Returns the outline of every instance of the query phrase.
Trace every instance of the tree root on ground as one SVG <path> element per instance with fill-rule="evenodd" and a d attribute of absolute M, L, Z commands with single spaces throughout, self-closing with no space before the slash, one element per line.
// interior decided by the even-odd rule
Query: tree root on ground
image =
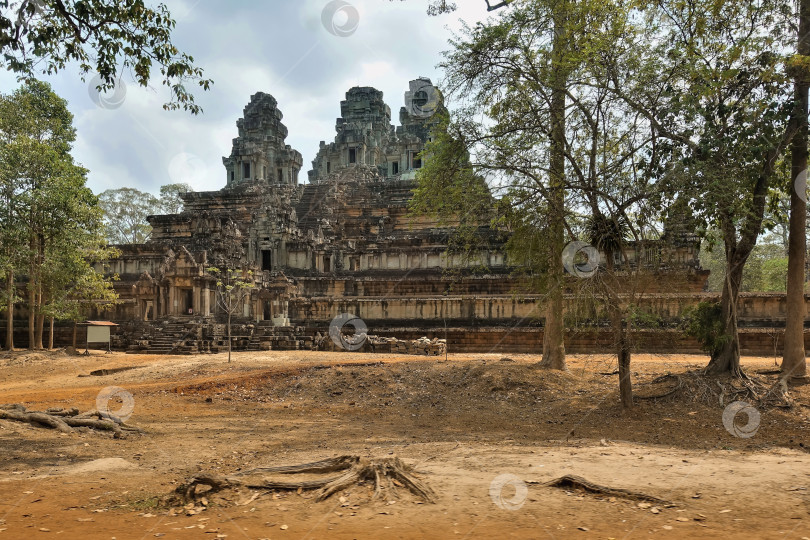
<path fill-rule="evenodd" d="M 426 502 L 433 503 L 436 495 L 429 487 L 413 476 L 411 468 L 396 457 L 389 457 L 377 459 L 367 459 L 356 456 L 340 456 L 320 461 L 291 466 L 263 467 L 238 473 L 227 477 L 205 474 L 197 475 L 178 487 L 164 502 L 170 505 L 185 505 L 197 502 L 198 498 L 228 489 L 243 488 L 258 490 L 279 490 L 283 491 L 318 490 L 315 499 L 319 502 L 342 490 L 363 482 L 370 482 L 374 487 L 373 501 L 378 498 L 387 490 L 393 490 L 394 485 L 403 487 Z M 322 478 L 294 481 L 265 478 L 254 480 L 244 478 L 259 473 L 271 473 L 279 475 L 340 473 Z M 198 493 L 200 487 L 209 488 Z"/>
<path fill-rule="evenodd" d="M 665 374 L 665 375 L 658 377 L 648 384 L 656 384 L 670 379 L 674 379 L 675 383 L 673 387 L 667 391 L 661 393 L 649 395 L 639 394 L 638 392 L 633 395 L 634 399 L 647 400 L 661 399 L 670 396 L 682 388 L 684 383 L 680 376 L 670 374 Z"/>
<path fill-rule="evenodd" d="M 759 378 L 746 377 L 732 380 L 726 388 L 720 381 L 716 381 L 720 389 L 719 400 L 720 406 L 725 406 L 729 403 L 740 400 L 749 401 L 761 407 L 791 408 L 794 404 L 794 400 L 790 394 L 786 378 L 781 377 L 769 386 L 762 382 Z"/>
<path fill-rule="evenodd" d="M 725 376 L 706 375 L 702 369 L 679 374 L 666 374 L 656 378 L 648 383 L 638 385 L 634 398 L 641 400 L 657 400 L 679 396 L 709 405 L 719 404 L 722 408 L 734 401 L 746 401 L 761 408 L 791 408 L 794 404 L 786 380 L 782 376 L 772 383 L 760 375 Z M 646 393 L 648 388 L 654 387 L 657 389 L 659 384 L 672 381 L 664 390 L 656 393 Z"/>
<path fill-rule="evenodd" d="M 583 490 L 591 493 L 639 501 L 644 501 L 657 504 L 664 506 L 674 506 L 672 502 L 653 496 L 639 492 L 634 491 L 621 488 L 613 488 L 596 484 L 578 476 L 572 475 L 566 475 L 542 484 L 544 486 L 565 489 L 573 488 Z"/>
<path fill-rule="evenodd" d="M 127 432 L 143 432 L 139 428 L 126 424 L 121 418 L 106 412 L 93 410 L 82 413 L 76 408 L 65 409 L 61 408 L 51 408 L 44 411 L 30 411 L 24 406 L 20 404 L 6 404 L 0 406 L 0 419 L 10 420 L 27 423 L 35 426 L 52 428 L 64 433 L 71 433 L 75 432 L 74 428 L 89 428 L 94 430 L 109 431 L 113 433 L 114 438 L 124 438 Z"/>

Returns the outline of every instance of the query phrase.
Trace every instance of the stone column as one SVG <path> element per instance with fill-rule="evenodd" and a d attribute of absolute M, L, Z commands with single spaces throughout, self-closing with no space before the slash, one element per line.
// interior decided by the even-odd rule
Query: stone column
<path fill-rule="evenodd" d="M 202 290 L 203 297 L 202 298 L 202 312 L 203 316 L 210 316 L 210 293 L 207 283 Z"/>
<path fill-rule="evenodd" d="M 192 304 L 192 309 L 194 314 L 199 314 L 201 310 L 200 293 L 200 287 L 196 284 L 193 285 Z"/>
<path fill-rule="evenodd" d="M 168 296 L 169 308 L 166 315 L 177 315 L 179 308 L 179 304 L 177 296 L 177 289 L 171 284 L 169 284 L 168 289 Z"/>

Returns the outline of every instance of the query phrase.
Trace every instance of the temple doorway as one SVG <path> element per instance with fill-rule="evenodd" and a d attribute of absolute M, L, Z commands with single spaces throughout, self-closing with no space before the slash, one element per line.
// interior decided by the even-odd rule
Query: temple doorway
<path fill-rule="evenodd" d="M 193 314 L 193 289 L 182 289 L 183 307 L 183 314 Z"/>

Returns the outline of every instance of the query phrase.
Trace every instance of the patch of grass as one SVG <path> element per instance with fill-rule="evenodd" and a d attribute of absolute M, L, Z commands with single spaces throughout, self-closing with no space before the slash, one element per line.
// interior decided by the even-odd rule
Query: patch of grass
<path fill-rule="evenodd" d="M 141 512 L 158 509 L 160 505 L 160 496 L 150 496 L 143 499 L 138 499 L 127 501 L 122 507 L 126 508 L 132 511 L 139 511 Z"/>

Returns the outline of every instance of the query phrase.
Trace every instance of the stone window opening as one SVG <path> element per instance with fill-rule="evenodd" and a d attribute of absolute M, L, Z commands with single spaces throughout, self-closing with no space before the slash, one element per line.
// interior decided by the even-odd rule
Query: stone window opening
<path fill-rule="evenodd" d="M 392 174 L 395 175 L 399 173 L 399 163 L 398 161 L 394 161 L 392 164 Z"/>
<path fill-rule="evenodd" d="M 268 271 L 272 270 L 272 250 L 261 250 L 262 260 L 262 271 Z"/>
<path fill-rule="evenodd" d="M 245 179 L 249 179 L 251 175 L 251 170 L 250 163 L 248 162 L 244 162 L 243 165 L 243 178 Z"/>
<path fill-rule="evenodd" d="M 278 170 L 277 168 L 277 178 L 279 183 L 282 183 L 283 181 L 283 171 L 280 167 Z"/>
<path fill-rule="evenodd" d="M 326 165 L 326 170 L 327 174 L 331 173 L 331 162 L 327 162 Z"/>
<path fill-rule="evenodd" d="M 331 271 L 331 261 L 330 257 L 326 256 L 325 256 L 323 260 L 324 272 L 327 273 Z"/>
<path fill-rule="evenodd" d="M 230 172 L 230 180 L 232 183 L 235 179 L 235 173 L 232 169 Z"/>
<path fill-rule="evenodd" d="M 355 164 L 357 161 L 357 153 L 356 148 L 350 148 L 349 151 L 349 164 Z"/>

